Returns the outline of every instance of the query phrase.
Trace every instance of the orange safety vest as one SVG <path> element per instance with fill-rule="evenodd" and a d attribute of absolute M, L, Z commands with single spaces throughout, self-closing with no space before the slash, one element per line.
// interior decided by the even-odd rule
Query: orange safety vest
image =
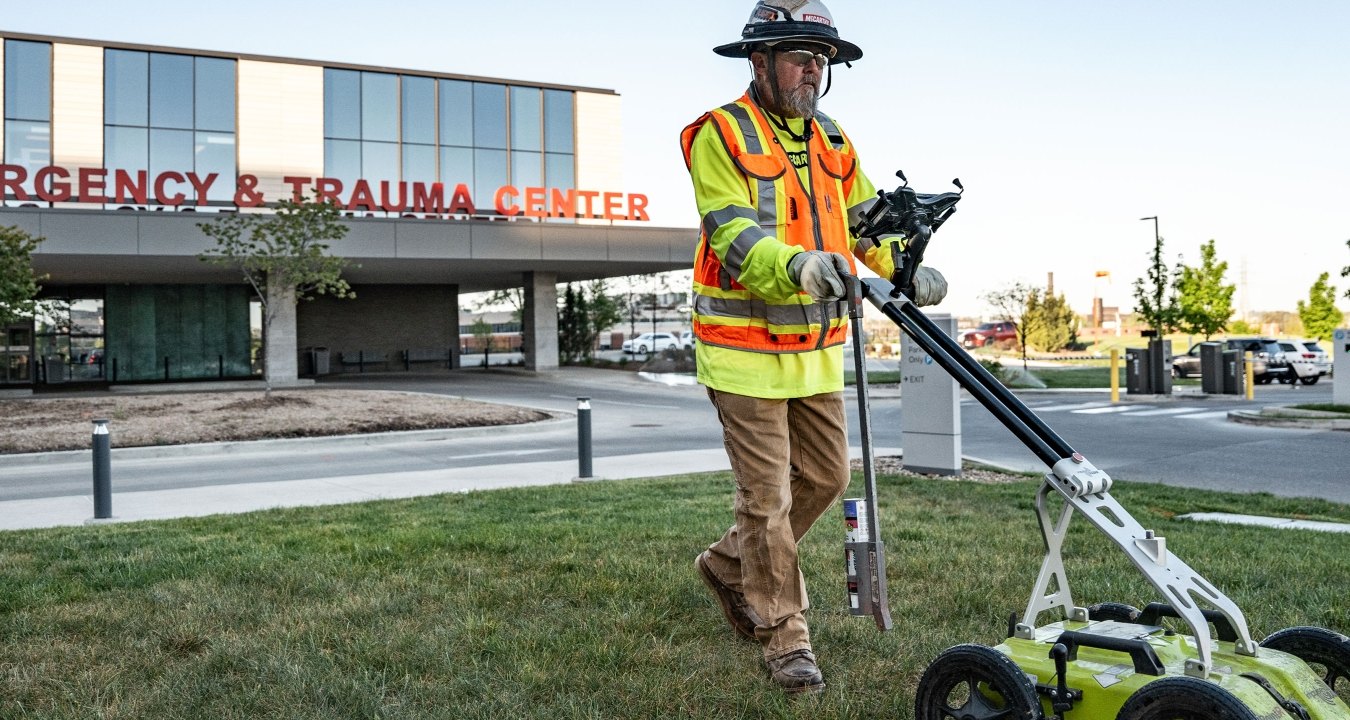
<path fill-rule="evenodd" d="M 746 94 L 736 101 L 705 114 L 684 129 L 681 137 L 686 166 L 691 167 L 691 147 L 700 129 L 711 120 L 731 158 L 744 177 L 747 207 L 731 206 L 704 216 L 694 264 L 694 303 L 692 317 L 694 332 L 701 343 L 758 352 L 789 353 L 809 351 L 842 344 L 848 339 L 847 300 L 817 303 L 803 291 L 784 302 L 767 302 L 736 281 L 750 247 L 767 233 L 781 242 L 811 250 L 835 252 L 849 258 L 850 268 L 855 267 L 845 201 L 857 172 L 857 156 L 842 150 L 847 143 L 831 118 L 819 113 L 812 119 L 813 133 L 808 143 L 807 190 L 759 106 Z M 754 220 L 763 234 L 748 229 L 733 241 L 724 258 L 719 259 L 709 243 L 718 227 L 739 217 Z"/>

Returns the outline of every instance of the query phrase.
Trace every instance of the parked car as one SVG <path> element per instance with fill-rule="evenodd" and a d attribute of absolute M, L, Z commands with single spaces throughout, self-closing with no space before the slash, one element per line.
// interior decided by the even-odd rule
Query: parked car
<path fill-rule="evenodd" d="M 1244 352 L 1251 349 L 1253 353 L 1252 365 L 1254 382 L 1265 384 L 1288 369 L 1283 365 L 1272 376 L 1268 361 L 1269 348 L 1264 347 L 1266 343 L 1275 344 L 1273 339 L 1232 338 L 1223 341 L 1225 350 L 1236 350 Z M 1200 355 L 1202 343 L 1198 343 L 1191 346 L 1186 354 L 1172 356 L 1172 375 L 1177 378 L 1198 377 L 1202 375 Z"/>
<path fill-rule="evenodd" d="M 1017 342 L 1017 332 L 1016 325 L 1010 321 L 984 323 L 973 330 L 969 330 L 962 334 L 960 340 L 962 345 L 967 348 L 974 348 L 1006 342 L 1013 343 Z"/>
<path fill-rule="evenodd" d="M 1288 341 L 1280 341 L 1281 356 L 1290 370 L 1280 378 L 1280 382 L 1292 384 L 1298 382 L 1307 385 L 1315 384 L 1320 378 L 1323 373 L 1319 372 L 1316 362 L 1317 356 L 1300 342 Z"/>
<path fill-rule="evenodd" d="M 1320 346 L 1316 340 L 1303 340 L 1298 343 L 1303 346 L 1306 350 L 1314 355 L 1313 362 L 1320 376 L 1324 376 L 1331 373 L 1332 365 L 1330 355 Z"/>
<path fill-rule="evenodd" d="M 634 340 L 625 341 L 622 346 L 622 351 L 631 354 L 645 354 L 651 352 L 657 352 L 668 349 L 677 349 L 682 346 L 680 339 L 671 333 L 665 332 L 644 333 Z"/>
<path fill-rule="evenodd" d="M 696 341 L 692 331 L 686 330 L 681 332 L 680 339 L 681 346 L 685 349 L 693 349 Z"/>

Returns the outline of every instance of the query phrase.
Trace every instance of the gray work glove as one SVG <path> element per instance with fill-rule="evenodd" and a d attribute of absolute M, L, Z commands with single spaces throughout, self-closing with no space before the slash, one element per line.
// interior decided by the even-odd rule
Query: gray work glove
<path fill-rule="evenodd" d="M 913 277 L 914 291 L 913 301 L 918 306 L 927 306 L 939 304 L 947 293 L 948 285 L 943 275 L 935 269 L 925 266 L 920 266 Z"/>
<path fill-rule="evenodd" d="M 848 292 L 847 278 L 851 275 L 848 259 L 837 253 L 813 250 L 797 254 L 789 261 L 787 269 L 791 280 L 798 285 L 816 301 L 835 301 L 844 298 Z"/>

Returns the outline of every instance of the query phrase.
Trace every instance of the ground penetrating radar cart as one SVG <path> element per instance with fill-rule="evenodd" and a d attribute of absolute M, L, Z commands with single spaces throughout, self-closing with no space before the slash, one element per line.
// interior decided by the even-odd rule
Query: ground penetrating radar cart
<path fill-rule="evenodd" d="M 1350 720 L 1350 638 L 1315 626 L 1287 628 L 1255 642 L 1239 606 L 1168 549 L 1165 539 L 1146 529 L 1110 494 L 1112 479 L 1066 442 L 911 302 L 913 276 L 932 233 L 953 213 L 960 194 L 922 195 L 908 189 L 907 182 L 894 192 L 883 191 L 852 229 L 860 238 L 902 233 L 908 240 L 903 252 L 897 251 L 894 280 L 858 279 L 852 299 L 860 406 L 866 403 L 865 369 L 859 342 L 861 299 L 866 299 L 897 325 L 1050 468 L 1035 502 L 1046 553 L 1024 614 L 1010 619 L 1006 641 L 995 647 L 967 643 L 945 650 L 928 666 L 916 690 L 916 720 L 1074 719 L 1099 720 Z M 1074 604 L 1060 551 L 1075 512 L 1086 518 L 1125 553 L 1163 599 L 1141 610 L 1119 603 L 1101 603 L 1085 609 Z M 885 595 L 885 556 L 880 539 L 866 410 L 861 408 L 869 543 L 851 543 L 861 595 L 857 614 L 871 614 L 881 630 L 891 626 Z M 1163 618 L 1178 618 L 1190 633 L 1166 628 Z M 1037 626 L 1040 615 L 1054 610 L 1061 620 Z M 1056 518 L 1052 516 L 1052 497 L 1063 498 Z"/>

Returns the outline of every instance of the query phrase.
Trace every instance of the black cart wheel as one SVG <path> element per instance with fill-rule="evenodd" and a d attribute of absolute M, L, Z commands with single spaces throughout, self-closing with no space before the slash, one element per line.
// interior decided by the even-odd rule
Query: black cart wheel
<path fill-rule="evenodd" d="M 1308 664 L 1343 701 L 1350 703 L 1350 638 L 1324 628 L 1303 626 L 1287 628 L 1270 635 L 1260 645 L 1294 655 Z"/>
<path fill-rule="evenodd" d="M 1302 384 L 1307 385 L 1312 385 L 1317 383 L 1320 377 L 1321 376 L 1315 375 L 1306 376 L 1299 379 Z"/>
<path fill-rule="evenodd" d="M 1117 716 L 1117 720 L 1257 720 L 1255 713 L 1229 692 L 1212 682 L 1188 676 L 1177 676 L 1163 678 L 1149 683 L 1129 697 Z"/>
<path fill-rule="evenodd" d="M 915 720 L 1042 720 L 1044 716 L 1033 682 L 1011 659 L 994 649 L 982 645 L 968 644 L 953 647 L 945 651 L 927 668 L 919 682 L 915 702 Z"/>
<path fill-rule="evenodd" d="M 1132 623 L 1136 622 L 1140 614 L 1140 610 L 1128 604 L 1111 602 L 1103 602 L 1088 607 L 1089 619 L 1095 621 L 1115 621 Z"/>

